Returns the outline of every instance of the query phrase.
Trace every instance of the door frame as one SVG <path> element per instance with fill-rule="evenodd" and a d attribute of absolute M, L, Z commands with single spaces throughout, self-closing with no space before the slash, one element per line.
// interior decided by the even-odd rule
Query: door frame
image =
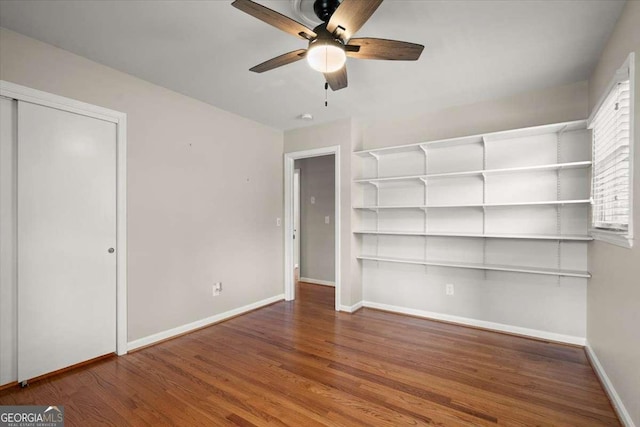
<path fill-rule="evenodd" d="M 108 109 L 68 98 L 5 81 L 0 79 L 0 95 L 5 97 L 14 99 L 111 122 L 116 125 L 116 351 L 119 356 L 127 353 L 127 204 L 126 162 L 127 158 L 127 117 L 126 113 Z"/>
<path fill-rule="evenodd" d="M 294 200 L 294 216 L 297 211 L 297 217 L 298 218 L 293 218 L 295 228 L 295 223 L 297 219 L 298 223 L 298 229 L 295 234 L 296 238 L 295 237 L 296 242 L 294 242 L 294 269 L 295 267 L 295 251 L 297 251 L 298 257 L 298 263 L 299 275 L 301 270 L 301 241 L 300 237 L 301 233 L 300 223 L 301 217 L 301 202 L 300 198 L 301 194 L 301 170 L 297 167 L 294 171 L 294 182 L 297 178 L 297 198 L 294 190 Z"/>
<path fill-rule="evenodd" d="M 341 243 L 340 234 L 341 230 L 340 201 L 340 146 L 336 145 L 314 149 L 284 153 L 284 185 L 285 189 L 284 200 L 284 253 L 284 287 L 285 301 L 295 300 L 293 237 L 293 184 L 294 164 L 295 160 L 334 154 L 334 164 L 335 184 L 334 195 L 335 199 L 334 222 L 335 245 L 334 249 L 335 265 L 334 277 L 335 283 L 335 310 L 340 312 L 341 292 L 341 254 Z"/>

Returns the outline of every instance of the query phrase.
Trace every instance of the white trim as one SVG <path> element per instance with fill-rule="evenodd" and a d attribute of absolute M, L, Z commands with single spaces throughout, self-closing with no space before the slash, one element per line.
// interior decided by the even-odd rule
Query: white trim
<path fill-rule="evenodd" d="M 626 248 L 633 248 L 633 239 L 628 236 L 629 235 L 617 233 L 612 231 L 596 229 L 592 229 L 589 234 L 596 240 L 612 244 Z"/>
<path fill-rule="evenodd" d="M 619 418 L 626 427 L 636 427 L 630 415 L 606 373 L 603 367 L 589 343 L 586 341 L 585 350 L 586 354 L 596 374 L 599 378 L 614 407 Z"/>
<path fill-rule="evenodd" d="M 340 146 L 337 145 L 301 151 L 284 153 L 284 186 L 285 190 L 284 205 L 284 246 L 285 250 L 284 263 L 284 290 L 285 300 L 290 301 L 295 299 L 295 295 L 293 259 L 293 191 L 292 187 L 294 166 L 294 160 L 334 154 L 335 190 L 335 252 L 335 310 L 339 312 L 341 305 L 341 240 L 340 236 L 341 228 L 341 211 L 340 172 L 341 168 L 340 157 Z"/>
<path fill-rule="evenodd" d="M 624 63 L 616 71 L 598 100 L 594 106 L 587 120 L 587 128 L 591 128 L 595 115 L 602 105 L 615 85 L 620 82 L 629 79 L 631 80 L 633 76 L 632 71 L 634 67 L 634 52 L 631 52 L 627 57 Z M 634 91 L 630 88 L 631 93 Z"/>
<path fill-rule="evenodd" d="M 302 277 L 300 277 L 298 281 L 314 284 L 332 287 L 335 287 L 335 282 L 331 281 L 322 280 L 310 278 Z"/>
<path fill-rule="evenodd" d="M 0 79 L 0 92 L 2 96 L 53 108 L 116 123 L 118 123 L 122 117 L 126 117 L 126 114 L 61 96 L 30 88 L 6 81 Z"/>
<path fill-rule="evenodd" d="M 298 189 L 297 199 L 298 205 L 296 206 L 298 215 L 298 227 L 301 228 L 301 206 L 302 206 L 301 199 L 302 193 L 301 189 L 302 179 L 301 171 L 298 167 L 298 169 L 294 169 L 294 181 L 297 174 L 298 182 Z M 296 237 L 295 248 L 298 254 L 298 263 L 294 264 L 294 268 L 298 268 L 298 274 L 301 274 L 301 236 L 301 229 L 300 229 L 295 233 Z M 295 224 L 295 217 L 294 220 L 294 226 Z"/>
<path fill-rule="evenodd" d="M 18 100 L 62 110 L 115 123 L 117 130 L 117 155 L 116 176 L 117 184 L 116 243 L 117 269 L 116 273 L 117 311 L 117 337 L 116 350 L 118 355 L 126 354 L 127 350 L 127 208 L 127 168 L 126 164 L 127 156 L 127 114 L 56 95 L 26 87 L 2 80 L 0 80 L 0 95 Z"/>
<path fill-rule="evenodd" d="M 201 328 L 215 324 L 228 319 L 254 310 L 274 303 L 279 301 L 284 300 L 284 294 L 274 296 L 250 304 L 215 315 L 187 324 L 180 326 L 135 340 L 128 343 L 128 351 L 130 351 L 143 347 Z"/>
<path fill-rule="evenodd" d="M 630 130 L 629 156 L 630 160 L 629 165 L 629 223 L 627 232 L 623 234 L 616 233 L 612 231 L 598 230 L 591 229 L 591 235 L 597 240 L 623 247 L 628 248 L 633 247 L 634 231 L 634 165 L 635 127 L 640 125 L 635 122 L 635 89 L 636 85 L 635 78 L 635 53 L 631 52 L 623 64 L 616 72 L 593 109 L 588 120 L 588 128 L 591 129 L 593 121 L 597 112 L 615 85 L 620 81 L 628 78 L 630 82 L 629 116 L 632 123 Z"/>
<path fill-rule="evenodd" d="M 444 321 L 491 330 L 510 333 L 525 336 L 543 339 L 558 342 L 584 346 L 586 342 L 586 338 L 532 329 L 492 322 L 463 317 L 398 306 L 391 305 L 368 301 L 363 301 L 364 307 L 377 309 L 431 319 Z"/>
<path fill-rule="evenodd" d="M 351 306 L 346 306 L 344 305 L 340 307 L 340 311 L 351 313 L 353 313 L 363 307 L 363 301 L 361 301 Z"/>

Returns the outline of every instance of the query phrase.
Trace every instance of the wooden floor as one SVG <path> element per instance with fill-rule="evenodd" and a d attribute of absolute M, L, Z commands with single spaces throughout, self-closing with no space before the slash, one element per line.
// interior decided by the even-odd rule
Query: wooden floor
<path fill-rule="evenodd" d="M 583 426 L 620 425 L 582 349 L 516 337 L 366 309 L 351 315 L 333 311 L 333 288 L 301 283 L 296 303 L 280 303 L 170 341 L 121 357 L 115 357 L 32 384 L 24 389 L 14 388 L 0 392 L 0 405 L 19 404 L 65 405 L 66 426 L 101 425 L 276 425 L 307 426 L 322 425 L 363 426 L 444 425 L 448 426 L 485 425 L 543 426 L 548 425 Z"/>

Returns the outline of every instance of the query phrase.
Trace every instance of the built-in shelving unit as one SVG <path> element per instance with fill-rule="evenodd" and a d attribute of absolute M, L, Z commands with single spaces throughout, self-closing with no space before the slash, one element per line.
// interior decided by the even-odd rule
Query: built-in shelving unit
<path fill-rule="evenodd" d="M 470 136 L 354 152 L 360 163 L 361 178 L 355 179 L 353 207 L 358 214 L 356 235 L 361 239 L 362 253 L 357 258 L 375 269 L 381 262 L 554 276 L 584 279 L 590 277 L 586 265 L 586 244 L 591 239 L 588 235 L 590 168 L 590 137 L 584 120 Z M 465 239 L 482 240 L 482 244 L 459 242 Z M 460 260 L 449 259 L 452 251 L 460 255 Z M 500 256 L 508 258 L 501 263 Z"/>

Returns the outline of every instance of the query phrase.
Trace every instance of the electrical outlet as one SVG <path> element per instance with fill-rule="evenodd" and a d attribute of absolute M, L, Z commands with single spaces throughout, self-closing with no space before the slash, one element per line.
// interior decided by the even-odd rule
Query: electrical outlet
<path fill-rule="evenodd" d="M 315 204 L 316 199 L 315 198 L 313 195 L 310 199 L 310 203 L 313 204 Z"/>
<path fill-rule="evenodd" d="M 325 224 L 330 224 L 330 216 L 325 216 Z"/>
<path fill-rule="evenodd" d="M 454 285 L 452 284 L 446 284 L 445 287 L 445 292 L 447 296 L 453 296 L 454 294 Z"/>
<path fill-rule="evenodd" d="M 218 296 L 221 294 L 222 290 L 222 282 L 216 282 L 213 286 L 213 297 Z"/>
<path fill-rule="evenodd" d="M 276 224 L 279 228 L 281 225 L 281 218 L 277 217 L 279 218 L 276 218 Z"/>

